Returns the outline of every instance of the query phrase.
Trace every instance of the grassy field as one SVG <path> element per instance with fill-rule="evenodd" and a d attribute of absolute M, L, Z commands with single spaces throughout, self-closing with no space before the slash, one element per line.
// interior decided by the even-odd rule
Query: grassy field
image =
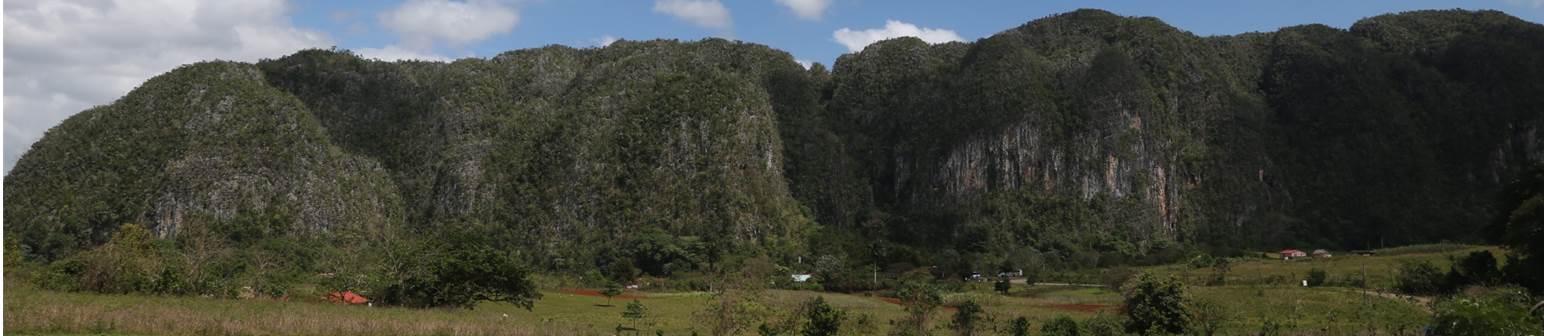
<path fill-rule="evenodd" d="M 528 335 L 610 335 L 618 324 L 630 324 L 620 317 L 625 301 L 559 292 L 547 292 L 531 312 L 505 304 L 485 304 L 473 310 L 423 310 L 345 306 L 322 303 L 257 300 L 223 300 L 199 298 L 61 293 L 14 287 L 5 293 L 6 334 L 17 334 L 240 335 L 300 334 L 315 335 Z M 1231 286 L 1190 288 L 1191 297 L 1223 305 L 1234 320 L 1225 330 L 1243 332 L 1258 330 L 1267 320 L 1285 324 L 1296 330 L 1407 330 L 1419 327 L 1428 318 L 1418 305 L 1331 288 Z M 948 304 L 972 299 L 984 306 L 988 320 L 1003 327 L 1010 319 L 1023 315 L 1038 323 L 1064 314 L 1081 320 L 1099 313 L 1116 314 L 1120 298 L 1114 293 L 1099 288 L 1022 288 L 1013 295 L 1036 292 L 1033 296 L 1004 296 L 980 290 L 946 295 Z M 879 297 L 797 291 L 771 290 L 764 295 L 775 311 L 791 311 L 792 306 L 818 295 L 854 316 L 867 315 L 872 324 L 870 332 L 885 333 L 892 321 L 903 316 L 900 306 Z M 710 297 L 702 293 L 652 293 L 640 299 L 652 316 L 637 327 L 646 331 L 658 330 L 668 334 L 687 334 L 694 330 L 693 313 L 706 306 Z M 935 314 L 934 321 L 944 321 L 953 311 L 946 307 Z"/>
<path fill-rule="evenodd" d="M 637 300 L 647 307 L 650 317 L 637 326 L 620 317 L 626 301 L 549 290 L 530 312 L 507 304 L 488 303 L 471 310 L 423 310 L 334 305 L 326 303 L 261 300 L 225 300 L 201 298 L 63 293 L 14 286 L 5 292 L 6 334 L 55 334 L 106 333 L 134 335 L 268 335 L 272 334 L 359 335 L 398 334 L 402 335 L 577 334 L 610 334 L 621 324 L 673 334 L 687 334 L 695 330 L 694 313 L 707 306 L 711 297 L 705 293 L 649 293 Z M 1055 292 L 1033 297 L 1004 296 L 982 292 L 953 293 L 945 297 L 947 304 L 973 300 L 981 304 L 992 318 L 1003 321 L 1022 315 L 1044 320 L 1061 315 L 1084 318 L 1097 311 L 1115 309 L 1119 299 L 1113 292 L 1089 293 L 1088 289 L 1076 289 L 1067 293 Z M 904 314 L 900 306 L 882 297 L 798 291 L 768 290 L 763 297 L 772 312 L 789 312 L 800 303 L 821 295 L 833 306 L 851 312 L 854 319 L 865 314 L 875 333 L 889 329 L 889 321 L 898 319 Z M 935 321 L 942 321 L 953 311 L 946 307 L 935 312 Z"/>
<path fill-rule="evenodd" d="M 1365 273 L 1367 289 L 1389 290 L 1393 288 L 1398 269 L 1403 262 L 1428 261 L 1445 271 L 1450 264 L 1448 256 L 1462 256 L 1472 252 L 1486 250 L 1490 251 L 1498 257 L 1498 262 L 1504 262 L 1504 251 L 1496 247 L 1442 244 L 1432 245 L 1418 245 L 1379 250 L 1375 256 L 1363 256 L 1341 252 L 1329 258 L 1303 258 L 1287 261 L 1274 258 L 1254 257 L 1235 258 L 1226 277 L 1226 285 L 1299 286 L 1311 269 L 1319 269 L 1327 272 L 1329 285 L 1344 285 Z M 1186 283 L 1195 285 L 1204 284 L 1213 276 L 1212 268 L 1196 268 L 1186 264 L 1174 264 L 1149 268 L 1148 271 L 1158 274 L 1176 276 Z"/>
<path fill-rule="evenodd" d="M 647 335 L 659 330 L 667 335 L 706 334 L 693 317 L 710 303 L 711 295 L 699 292 L 627 292 L 630 297 L 608 300 L 589 291 L 550 288 L 530 311 L 501 303 L 486 303 L 472 310 L 386 308 L 338 305 L 318 302 L 258 300 L 227 300 L 190 297 L 166 297 L 52 292 L 7 282 L 4 300 L 5 334 L 240 335 L 495 335 L 612 335 L 619 324 L 635 325 Z M 1371 287 L 1387 288 L 1401 260 L 1427 260 L 1446 265 L 1446 256 L 1488 248 L 1461 246 L 1414 248 L 1384 251 L 1375 257 L 1339 256 L 1326 260 L 1285 262 L 1265 259 L 1236 261 L 1225 286 L 1201 286 L 1211 270 L 1178 265 L 1149 268 L 1155 273 L 1176 275 L 1191 285 L 1186 292 L 1192 299 L 1217 305 L 1228 317 L 1224 334 L 1251 334 L 1271 323 L 1297 334 L 1413 334 L 1430 319 L 1426 307 L 1419 303 L 1343 287 L 1303 288 L 1297 282 L 1310 268 L 1329 271 L 1331 280 L 1366 268 Z M 988 323 L 1003 329 L 1012 318 L 1027 317 L 1036 324 L 1063 315 L 1082 320 L 1100 314 L 1118 314 L 1122 300 L 1118 293 L 1101 288 L 1017 285 L 1008 295 L 997 294 L 988 283 L 974 283 L 944 297 L 946 306 L 934 314 L 935 328 L 941 328 L 953 310 L 947 306 L 970 300 L 983 306 Z M 867 320 L 866 334 L 884 334 L 905 313 L 894 300 L 877 296 L 778 290 L 769 290 L 760 296 L 771 314 L 787 314 L 807 299 L 822 295 L 833 306 L 849 311 L 849 326 L 861 318 Z M 620 316 L 632 296 L 647 307 L 649 318 L 636 325 Z"/>

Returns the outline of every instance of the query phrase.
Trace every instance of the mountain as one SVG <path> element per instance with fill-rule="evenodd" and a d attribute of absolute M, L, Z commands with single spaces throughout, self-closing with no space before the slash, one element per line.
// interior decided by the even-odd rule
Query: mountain
<path fill-rule="evenodd" d="M 146 222 L 167 238 L 190 222 L 218 222 L 245 213 L 284 213 L 285 230 L 302 233 L 483 224 L 497 226 L 509 247 L 548 269 L 578 271 L 603 263 L 639 237 L 671 237 L 698 254 L 846 255 L 852 264 L 926 263 L 962 269 L 1007 264 L 1077 267 L 1171 257 L 1187 248 L 1223 249 L 1301 244 L 1351 248 L 1444 240 L 1476 240 L 1497 212 L 1490 203 L 1502 184 L 1543 155 L 1537 135 L 1544 112 L 1544 27 L 1494 11 L 1419 11 L 1366 18 L 1346 30 L 1311 24 L 1265 33 L 1200 37 L 1151 18 L 1124 17 L 1097 10 L 1080 10 L 1039 19 L 974 42 L 929 44 L 914 38 L 889 39 L 838 59 L 831 71 L 818 64 L 804 70 L 786 53 L 758 45 L 721 40 L 621 42 L 602 48 L 545 47 L 447 63 L 371 61 L 344 51 L 310 50 L 255 64 L 215 62 L 190 65 L 154 78 L 113 104 L 84 111 L 49 131 L 20 161 L 5 182 L 7 233 L 45 259 L 99 243 L 122 221 Z"/>

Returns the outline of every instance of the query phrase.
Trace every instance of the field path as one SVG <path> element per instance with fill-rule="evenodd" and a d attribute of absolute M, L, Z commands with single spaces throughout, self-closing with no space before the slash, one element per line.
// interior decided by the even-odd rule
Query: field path
<path fill-rule="evenodd" d="M 1352 289 L 1351 292 L 1372 296 L 1409 302 L 1417 303 L 1419 307 L 1429 313 L 1432 312 L 1431 305 L 1433 301 L 1433 297 L 1418 296 L 1371 290 L 1360 290 Z"/>
<path fill-rule="evenodd" d="M 583 296 L 594 297 L 605 297 L 598 290 L 594 290 L 577 288 L 563 288 L 559 290 L 560 293 Z M 613 297 L 613 299 L 620 299 L 624 300 L 635 299 L 641 299 L 648 298 L 648 295 L 642 292 L 625 291 L 619 295 Z"/>
<path fill-rule="evenodd" d="M 1106 286 L 1104 285 L 1096 284 L 1074 283 L 1041 282 L 1037 282 L 1031 285 L 1038 286 L 1055 286 L 1078 287 L 1082 287 L 1101 288 Z M 1025 284 L 1028 282 L 1024 279 L 1011 279 L 1009 283 L 1020 284 Z"/>

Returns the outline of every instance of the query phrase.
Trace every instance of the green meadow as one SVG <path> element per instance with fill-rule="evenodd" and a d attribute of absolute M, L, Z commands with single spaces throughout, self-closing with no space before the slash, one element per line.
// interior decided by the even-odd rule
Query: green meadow
<path fill-rule="evenodd" d="M 129 335 L 615 335 L 618 325 L 636 329 L 642 334 L 690 335 L 706 333 L 699 315 L 713 300 L 711 293 L 628 291 L 611 300 L 595 294 L 594 289 L 546 288 L 531 311 L 502 303 L 484 303 L 473 309 L 416 309 L 338 305 L 311 298 L 236 300 L 190 297 L 70 293 L 42 290 L 18 281 L 9 281 L 4 294 L 5 334 L 54 335 L 104 334 Z M 1391 287 L 1393 274 L 1402 261 L 1447 262 L 1448 256 L 1495 248 L 1468 246 L 1428 246 L 1380 251 L 1376 256 L 1337 255 L 1328 259 L 1289 261 L 1260 258 L 1235 261 L 1224 285 L 1204 286 L 1212 270 L 1181 265 L 1154 266 L 1144 271 L 1178 277 L 1188 284 L 1186 294 L 1192 301 L 1214 304 L 1223 315 L 1224 334 L 1253 334 L 1271 327 L 1292 334 L 1407 334 L 1419 331 L 1431 317 L 1424 299 L 1385 294 L 1376 289 Z M 982 306 L 988 332 L 1006 332 L 1010 320 L 1026 316 L 1035 326 L 1061 315 L 1083 320 L 1102 314 L 1119 315 L 1122 304 L 1121 294 L 1104 288 L 1016 284 L 1007 295 L 993 291 L 990 283 L 970 283 L 944 295 L 944 305 L 933 312 L 932 329 L 943 335 L 954 305 L 970 300 Z M 769 323 L 788 319 L 801 303 L 822 295 L 831 306 L 847 311 L 844 330 L 852 334 L 886 334 L 905 313 L 899 303 L 882 292 L 847 294 L 773 289 L 759 293 L 760 319 Z M 1327 286 L 1306 288 L 1298 282 L 1309 269 L 1324 269 L 1332 279 Z M 1367 270 L 1369 290 L 1340 286 L 1335 278 L 1360 273 Z M 634 321 L 622 318 L 623 307 L 634 299 L 646 307 L 645 319 Z"/>

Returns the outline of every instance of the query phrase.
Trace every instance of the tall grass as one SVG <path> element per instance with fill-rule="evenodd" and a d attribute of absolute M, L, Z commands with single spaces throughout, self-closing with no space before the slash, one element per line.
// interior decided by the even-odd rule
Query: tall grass
<path fill-rule="evenodd" d="M 573 329 L 533 324 L 516 324 L 497 315 L 477 314 L 454 310 L 417 310 L 255 300 L 225 300 L 188 297 L 163 297 L 59 293 L 9 285 L 4 297 L 5 333 L 115 333 L 157 335 L 561 335 L 574 334 Z"/>

